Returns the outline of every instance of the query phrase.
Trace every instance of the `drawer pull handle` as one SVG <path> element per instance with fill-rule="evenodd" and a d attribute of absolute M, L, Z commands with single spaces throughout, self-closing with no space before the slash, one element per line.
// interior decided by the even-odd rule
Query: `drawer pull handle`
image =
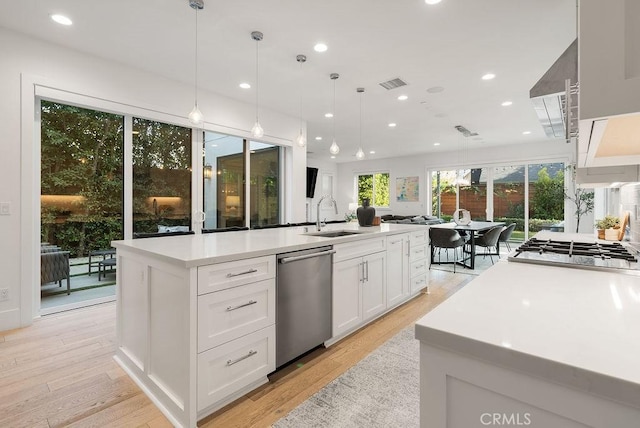
<path fill-rule="evenodd" d="M 391 243 L 389 244 L 396 244 L 402 242 L 402 239 L 399 240 L 389 242 Z"/>
<path fill-rule="evenodd" d="M 226 309 L 226 311 L 232 311 L 248 306 L 258 303 L 254 300 L 250 300 L 249 302 L 235 306 L 228 306 Z"/>
<path fill-rule="evenodd" d="M 421 250 L 415 250 L 416 253 L 423 253 L 424 251 L 424 249 L 419 249 Z"/>
<path fill-rule="evenodd" d="M 414 269 L 416 269 L 417 270 L 422 268 L 426 266 L 423 264 L 420 265 L 416 265 Z"/>
<path fill-rule="evenodd" d="M 246 271 L 238 273 L 229 273 L 225 276 L 228 278 L 236 277 L 238 276 L 255 273 L 259 271 L 258 270 L 253 268 Z"/>
<path fill-rule="evenodd" d="M 234 360 L 228 360 L 226 364 L 227 366 L 231 366 L 241 361 L 257 354 L 259 352 L 252 350 L 250 350 L 248 354 L 245 355 Z"/>

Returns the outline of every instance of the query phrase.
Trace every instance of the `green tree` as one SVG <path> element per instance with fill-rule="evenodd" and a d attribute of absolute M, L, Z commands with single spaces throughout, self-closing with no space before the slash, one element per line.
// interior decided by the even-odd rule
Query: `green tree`
<path fill-rule="evenodd" d="M 534 191 L 532 196 L 530 209 L 531 213 L 530 218 L 547 219 L 560 219 L 564 218 L 564 198 L 565 194 L 564 187 L 564 173 L 560 169 L 552 178 L 549 174 L 544 166 L 538 173 L 538 179 L 534 184 Z"/>
<path fill-rule="evenodd" d="M 374 173 L 376 174 L 358 175 L 358 200 L 359 204 L 362 204 L 364 199 L 369 199 L 372 206 L 388 207 L 390 202 L 389 189 L 389 173 Z"/>

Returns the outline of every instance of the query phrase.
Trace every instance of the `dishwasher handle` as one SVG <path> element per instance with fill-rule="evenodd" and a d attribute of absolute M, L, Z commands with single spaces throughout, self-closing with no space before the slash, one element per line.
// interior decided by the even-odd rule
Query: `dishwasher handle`
<path fill-rule="evenodd" d="M 312 258 L 334 254 L 337 251 L 332 249 L 326 251 L 318 252 L 304 255 L 287 257 L 279 259 L 280 264 L 285 264 L 291 262 L 301 260 Z"/>

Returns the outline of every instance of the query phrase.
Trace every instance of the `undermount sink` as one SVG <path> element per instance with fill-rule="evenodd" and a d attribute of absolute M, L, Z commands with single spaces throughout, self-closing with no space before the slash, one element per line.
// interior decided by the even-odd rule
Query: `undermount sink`
<path fill-rule="evenodd" d="M 333 237 L 339 237 L 351 235 L 360 234 L 364 232 L 353 231 L 341 230 L 333 230 L 335 231 L 330 231 L 305 233 L 304 235 L 324 237 L 332 238 Z"/>

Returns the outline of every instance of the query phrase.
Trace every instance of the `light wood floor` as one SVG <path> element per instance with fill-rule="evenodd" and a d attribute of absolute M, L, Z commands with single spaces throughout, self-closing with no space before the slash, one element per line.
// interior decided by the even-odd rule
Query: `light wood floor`
<path fill-rule="evenodd" d="M 112 359 L 115 352 L 115 303 L 108 303 L 92 307 L 44 317 L 29 327 L 0 333 L 0 427 L 149 427 L 171 427 L 170 423 Z M 432 293 L 419 296 L 327 349 L 317 350 L 272 375 L 269 383 L 245 396 L 200 422 L 200 427 L 268 427 L 359 361 L 407 325 L 411 324 L 469 281 L 473 276 L 431 270 Z"/>

